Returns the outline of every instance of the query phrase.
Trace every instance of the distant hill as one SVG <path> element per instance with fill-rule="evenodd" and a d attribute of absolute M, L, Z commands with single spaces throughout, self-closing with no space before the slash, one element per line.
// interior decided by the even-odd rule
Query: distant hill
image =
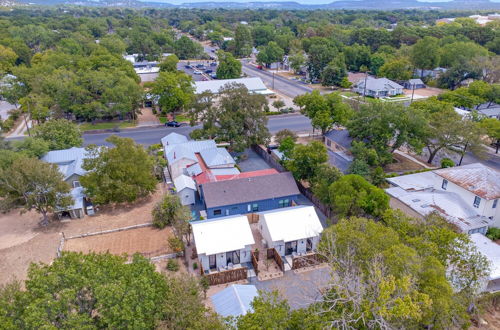
<path fill-rule="evenodd" d="M 180 5 L 176 5 L 160 2 L 153 2 L 133 0 L 19 0 L 19 2 L 27 4 L 28 3 L 43 5 L 62 5 L 60 4 L 102 7 L 161 8 L 191 8 L 212 9 L 216 8 L 235 9 L 265 9 L 288 10 L 341 9 L 357 9 L 380 10 L 403 9 L 439 9 L 448 10 L 452 9 L 467 10 L 487 9 L 496 10 L 500 10 L 500 3 L 487 0 L 456 0 L 448 2 L 422 2 L 415 0 L 343 0 L 321 5 L 310 5 L 291 1 L 287 2 L 219 2 L 215 1 L 209 2 L 184 3 Z M 4 2 L 12 3 L 12 0 L 0 0 L 0 4 Z"/>

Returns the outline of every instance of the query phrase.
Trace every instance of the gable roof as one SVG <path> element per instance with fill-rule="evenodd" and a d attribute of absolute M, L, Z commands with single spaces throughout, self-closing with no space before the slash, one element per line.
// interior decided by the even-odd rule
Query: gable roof
<path fill-rule="evenodd" d="M 488 200 L 500 198 L 500 172 L 490 168 L 480 163 L 476 163 L 467 165 L 441 169 L 434 171 L 434 173 L 451 182 L 471 192 L 480 197 Z"/>
<path fill-rule="evenodd" d="M 188 138 L 186 136 L 173 132 L 172 132 L 161 139 L 161 142 L 164 147 L 168 145 L 174 145 L 176 144 L 188 142 Z"/>
<path fill-rule="evenodd" d="M 409 83 L 411 85 L 424 85 L 424 82 L 419 78 L 413 78 L 415 79 L 410 79 L 406 82 Z"/>
<path fill-rule="evenodd" d="M 171 145 L 164 146 L 164 153 L 170 165 L 178 160 L 183 158 L 187 158 L 197 162 L 197 159 L 195 153 L 198 153 L 203 150 L 212 148 L 216 148 L 216 143 L 212 140 L 204 140 L 200 141 L 188 141 L 188 142 Z"/>
<path fill-rule="evenodd" d="M 261 79 L 262 78 L 254 77 L 251 78 L 224 79 L 220 80 L 197 81 L 193 84 L 195 84 L 195 93 L 200 94 L 206 91 L 209 91 L 215 94 L 219 93 L 220 89 L 228 85 L 236 83 L 239 84 L 243 84 L 248 90 L 250 92 L 267 90 L 267 88 Z"/>
<path fill-rule="evenodd" d="M 200 155 L 207 166 L 208 167 L 218 166 L 225 165 L 234 166 L 235 162 L 233 158 L 225 148 L 213 148 L 200 151 Z"/>
<path fill-rule="evenodd" d="M 494 242 L 482 234 L 478 233 L 470 234 L 470 239 L 476 246 L 480 253 L 484 255 L 488 259 L 490 263 L 491 269 L 489 276 L 491 280 L 495 279 L 500 278 L 500 245 Z"/>
<path fill-rule="evenodd" d="M 285 172 L 283 173 L 232 180 L 206 183 L 202 185 L 204 200 L 207 208 L 245 203 L 301 194 L 300 193 L 291 172 Z"/>
<path fill-rule="evenodd" d="M 191 177 L 185 175 L 181 175 L 174 179 L 174 184 L 177 191 L 179 192 L 187 188 L 191 189 L 196 191 L 196 185 L 194 181 Z"/>
<path fill-rule="evenodd" d="M 233 316 L 235 317 L 243 315 L 252 310 L 251 303 L 258 294 L 257 288 L 253 285 L 249 285 L 233 284 L 212 296 L 211 298 L 215 311 L 220 315 L 224 317 Z"/>
<path fill-rule="evenodd" d="M 270 235 L 273 242 L 280 241 L 288 242 L 317 236 L 324 230 L 313 206 L 296 206 L 282 209 L 259 213 L 263 225 L 267 227 Z"/>
<path fill-rule="evenodd" d="M 403 89 L 404 87 L 395 82 L 392 81 L 386 78 L 378 78 L 368 77 L 366 80 L 366 89 L 368 90 L 379 91 L 383 90 L 382 91 L 394 89 Z M 356 84 L 358 88 L 364 88 L 365 83 L 365 79 L 360 79 Z"/>
<path fill-rule="evenodd" d="M 207 220 L 191 222 L 192 230 L 197 252 L 199 254 L 213 255 L 214 254 L 243 249 L 247 245 L 251 245 L 255 243 L 251 229 L 247 217 L 241 215 L 233 216 Z"/>
<path fill-rule="evenodd" d="M 70 177 L 75 174 L 80 176 L 85 174 L 87 172 L 82 168 L 83 162 L 87 155 L 87 151 L 83 148 L 73 147 L 69 149 L 60 150 L 56 150 L 50 151 L 41 158 L 42 161 L 58 165 L 60 171 L 64 176 L 64 181 Z"/>
<path fill-rule="evenodd" d="M 337 143 L 343 147 L 350 150 L 353 139 L 354 138 L 350 137 L 349 132 L 347 129 L 333 129 L 325 134 L 325 137 Z"/>

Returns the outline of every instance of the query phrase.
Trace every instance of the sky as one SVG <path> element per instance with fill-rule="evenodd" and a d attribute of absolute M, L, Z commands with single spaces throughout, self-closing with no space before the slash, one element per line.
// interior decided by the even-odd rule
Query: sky
<path fill-rule="evenodd" d="M 248 1 L 257 2 L 270 2 L 265 0 L 151 0 L 157 2 L 162 2 L 174 4 L 188 3 L 203 2 L 218 2 L 222 3 L 227 2 L 250 2 Z M 304 4 L 327 4 L 336 1 L 340 0 L 271 0 L 269 1 L 276 2 L 292 1 Z M 418 0 L 424 2 L 447 2 L 453 0 Z M 495 2 L 500 2 L 500 0 L 489 0 Z M 471 2 L 473 1 L 475 0 L 471 0 Z M 372 1 L 378 1 L 374 0 Z"/>

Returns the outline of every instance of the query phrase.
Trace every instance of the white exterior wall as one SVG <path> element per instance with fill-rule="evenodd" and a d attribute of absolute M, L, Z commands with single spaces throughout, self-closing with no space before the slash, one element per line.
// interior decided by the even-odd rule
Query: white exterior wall
<path fill-rule="evenodd" d="M 169 164 L 169 168 L 172 180 L 183 174 L 183 169 L 191 165 L 196 163 L 196 161 L 190 160 L 192 159 L 183 158 L 179 160 L 172 164 Z"/>
<path fill-rule="evenodd" d="M 251 262 L 251 245 L 247 245 L 246 247 L 240 250 L 240 263 L 246 263 Z M 220 267 L 226 267 L 227 265 L 227 261 L 226 252 L 222 252 L 224 253 L 220 253 L 216 254 L 216 263 L 217 269 Z M 209 256 L 208 256 L 204 254 L 200 254 L 199 253 L 198 258 L 204 270 L 208 270 L 210 269 L 209 264 Z"/>
<path fill-rule="evenodd" d="M 189 188 L 185 188 L 182 190 L 177 192 L 177 196 L 178 196 L 180 200 L 182 205 L 190 205 L 195 203 L 195 191 Z"/>
<path fill-rule="evenodd" d="M 446 191 L 456 193 L 466 202 L 468 206 L 472 207 L 477 211 L 479 215 L 487 217 L 493 217 L 495 227 L 500 227 L 500 201 L 497 202 L 497 207 L 493 209 L 494 200 L 487 200 L 482 197 L 478 208 L 474 208 L 474 200 L 477 195 L 463 188 L 448 180 Z M 434 188 L 437 190 L 443 190 L 442 187 L 443 180 L 444 178 L 438 175 L 435 175 L 434 180 Z"/>

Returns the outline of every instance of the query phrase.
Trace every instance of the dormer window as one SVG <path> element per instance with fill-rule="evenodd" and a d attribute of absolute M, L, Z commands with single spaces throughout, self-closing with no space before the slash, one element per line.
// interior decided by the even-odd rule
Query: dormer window
<path fill-rule="evenodd" d="M 473 205 L 475 208 L 479 208 L 480 202 L 481 202 L 481 198 L 477 196 L 475 196 Z"/>
<path fill-rule="evenodd" d="M 448 181 L 445 179 L 443 179 L 442 184 L 442 189 L 444 190 L 448 189 L 447 188 Z"/>

